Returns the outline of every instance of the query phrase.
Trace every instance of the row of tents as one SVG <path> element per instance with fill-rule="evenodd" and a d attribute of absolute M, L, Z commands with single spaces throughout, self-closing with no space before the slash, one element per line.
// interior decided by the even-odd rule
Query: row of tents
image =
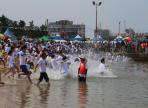
<path fill-rule="evenodd" d="M 137 41 L 141 41 L 144 42 L 142 41 L 147 42 L 148 40 L 148 36 L 146 37 L 142 36 L 144 37 L 136 38 L 134 40 L 134 37 L 126 36 L 128 37 L 123 37 L 119 35 L 114 39 L 114 41 L 119 42 L 121 42 L 125 40 L 130 43 L 131 43 L 131 42 L 136 40 Z M 59 36 L 47 36 L 45 35 L 41 37 L 38 39 L 42 41 L 46 41 L 53 40 L 59 42 L 60 41 L 61 42 L 65 42 L 65 39 L 63 37 Z M 10 38 L 12 40 L 16 40 L 16 36 L 14 35 L 13 34 L 13 33 L 10 28 L 7 28 L 5 32 L 3 33 L 5 34 L 0 34 L 0 40 L 5 40 L 3 39 Z M 84 41 L 84 37 L 83 39 L 80 35 L 77 35 L 72 38 L 68 40 L 72 41 Z M 95 42 L 96 41 L 102 41 L 100 42 L 106 41 L 102 38 L 103 37 L 99 35 L 99 36 L 93 38 L 91 41 Z"/>
<path fill-rule="evenodd" d="M 54 40 L 55 41 L 65 42 L 64 38 L 60 36 L 45 36 L 47 35 L 40 37 L 39 40 L 44 41 Z M 78 35 L 73 38 L 69 40 L 71 41 L 83 41 L 84 39 L 80 36 Z"/>

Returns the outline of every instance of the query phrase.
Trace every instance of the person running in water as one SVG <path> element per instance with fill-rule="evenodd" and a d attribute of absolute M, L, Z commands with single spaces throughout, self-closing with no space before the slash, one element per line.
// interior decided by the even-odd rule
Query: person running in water
<path fill-rule="evenodd" d="M 68 58 L 65 56 L 63 56 L 61 64 L 61 73 L 65 76 L 67 76 L 69 71 L 69 65 L 70 65 L 67 61 Z"/>
<path fill-rule="evenodd" d="M 80 64 L 78 70 L 78 79 L 81 83 L 81 81 L 85 82 L 86 80 L 88 67 L 87 66 L 87 59 L 85 57 L 81 56 L 80 59 Z"/>
<path fill-rule="evenodd" d="M 41 57 L 38 62 L 36 66 L 35 65 L 35 70 L 36 70 L 38 66 L 40 69 L 40 75 L 39 80 L 37 84 L 37 87 L 40 83 L 41 81 L 42 83 L 43 78 L 48 84 L 49 85 L 50 85 L 49 80 L 49 78 L 46 72 L 46 66 L 49 66 L 49 64 L 47 60 L 46 59 L 47 56 L 46 53 L 43 53 L 42 52 Z"/>
<path fill-rule="evenodd" d="M 24 47 L 21 47 L 21 49 L 19 53 L 18 52 L 19 55 L 20 67 L 23 73 L 19 73 L 18 77 L 20 77 L 22 75 L 26 75 L 27 76 L 30 83 L 32 84 L 32 81 L 30 77 L 31 73 L 28 69 L 26 63 L 25 64 L 26 59 L 25 54 L 26 46 L 22 46 Z"/>
<path fill-rule="evenodd" d="M 15 70 L 15 66 L 14 61 L 15 63 L 14 59 L 13 54 L 12 56 L 13 52 L 11 49 L 8 53 L 8 57 L 7 58 L 9 69 L 4 75 L 5 76 L 10 73 L 11 73 L 13 74 L 8 77 L 12 76 L 14 79 Z"/>

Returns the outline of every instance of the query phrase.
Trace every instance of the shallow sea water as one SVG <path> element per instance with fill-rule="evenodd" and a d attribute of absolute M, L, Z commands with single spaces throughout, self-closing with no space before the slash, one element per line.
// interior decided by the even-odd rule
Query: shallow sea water
<path fill-rule="evenodd" d="M 34 84 L 30 85 L 26 79 L 27 78 L 23 78 L 20 80 L 15 79 L 3 80 L 7 82 L 6 83 L 5 86 L 1 86 L 0 89 L 0 108 L 148 108 L 148 64 L 146 61 L 145 63 L 141 62 L 127 61 L 129 62 L 118 62 L 120 63 L 115 62 L 110 65 L 110 67 L 113 73 L 118 76 L 117 78 L 113 78 L 107 77 L 109 78 L 93 77 L 88 77 L 86 83 L 78 83 L 77 79 L 76 77 L 57 80 L 50 80 L 50 86 L 47 86 L 46 83 L 42 83 L 39 87 Z M 35 78 L 33 81 L 35 84 L 37 81 Z"/>

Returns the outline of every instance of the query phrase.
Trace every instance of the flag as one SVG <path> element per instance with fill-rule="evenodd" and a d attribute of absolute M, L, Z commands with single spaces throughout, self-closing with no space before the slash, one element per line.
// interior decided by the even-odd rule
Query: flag
<path fill-rule="evenodd" d="M 16 36 L 14 36 L 12 31 L 11 31 L 8 27 L 4 33 L 5 36 L 10 38 L 12 40 L 16 40 Z"/>
<path fill-rule="evenodd" d="M 10 38 L 10 36 L 11 38 L 13 34 L 12 33 L 8 27 L 4 33 L 4 35 Z"/>

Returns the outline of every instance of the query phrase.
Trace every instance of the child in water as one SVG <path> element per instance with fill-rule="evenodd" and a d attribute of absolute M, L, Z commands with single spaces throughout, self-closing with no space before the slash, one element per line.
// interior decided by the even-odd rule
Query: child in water
<path fill-rule="evenodd" d="M 80 59 L 80 65 L 78 69 L 78 79 L 81 83 L 81 81 L 85 82 L 86 80 L 88 67 L 87 66 L 87 61 L 85 57 L 81 56 Z"/>

